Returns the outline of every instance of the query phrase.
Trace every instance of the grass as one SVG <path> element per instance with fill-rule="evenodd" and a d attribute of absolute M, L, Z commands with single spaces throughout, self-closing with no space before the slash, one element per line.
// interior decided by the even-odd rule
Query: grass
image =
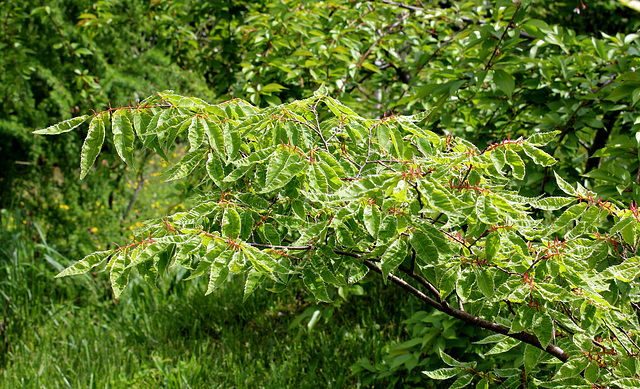
<path fill-rule="evenodd" d="M 154 292 L 144 283 L 134 281 L 118 302 L 113 300 L 104 275 L 53 279 L 58 270 L 73 261 L 63 257 L 48 246 L 36 225 L 22 224 L 19 211 L 3 211 L 10 214 L 18 227 L 10 230 L 3 228 L 0 237 L 0 308 L 2 324 L 0 351 L 0 388 L 216 388 L 266 388 L 301 387 L 353 388 L 361 386 L 360 378 L 350 374 L 350 366 L 363 357 L 379 359 L 386 345 L 403 340 L 403 328 L 400 324 L 415 307 L 416 301 L 375 279 L 363 285 L 364 296 L 351 296 L 345 301 L 336 296 L 336 304 L 317 306 L 306 298 L 306 294 L 299 284 L 278 295 L 260 289 L 243 304 L 242 299 L 243 280 L 239 277 L 231 278 L 226 286 L 205 297 L 204 282 L 167 280 L 160 292 Z"/>

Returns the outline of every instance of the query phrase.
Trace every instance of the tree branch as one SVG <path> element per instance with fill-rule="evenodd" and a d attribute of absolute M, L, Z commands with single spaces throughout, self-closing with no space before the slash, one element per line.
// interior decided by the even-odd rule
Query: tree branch
<path fill-rule="evenodd" d="M 543 348 L 539 340 L 532 334 L 526 332 L 510 333 L 509 327 L 483 319 L 464 311 L 453 308 L 445 301 L 439 302 L 429 297 L 402 279 L 389 273 L 388 279 L 409 293 L 415 296 L 432 307 L 451 316 L 459 319 L 469 324 L 474 325 L 504 335 L 531 345 L 544 351 L 564 362 L 568 361 L 569 356 L 567 352 L 553 344 L 549 344 L 546 348 Z M 375 264 L 365 259 L 363 262 L 368 268 L 382 275 L 382 270 Z"/>
<path fill-rule="evenodd" d="M 400 265 L 399 269 L 407 274 L 423 286 L 435 297 L 438 302 L 442 301 L 441 295 L 437 288 L 412 270 L 402 265 Z"/>
<path fill-rule="evenodd" d="M 411 11 L 407 13 L 402 15 L 395 23 L 388 27 L 386 31 L 373 43 L 361 57 L 359 61 L 356 66 L 356 69 L 360 69 L 364 61 L 368 56 L 373 49 L 389 34 L 397 27 L 411 15 Z M 343 85 L 339 89 L 337 95 L 340 95 L 342 92 L 342 90 L 350 80 L 350 76 L 348 75 Z"/>
<path fill-rule="evenodd" d="M 127 217 L 140 192 L 142 189 L 146 180 L 146 176 L 140 175 L 138 179 L 134 193 L 131 198 L 124 213 L 122 217 L 123 220 L 126 220 Z"/>
<path fill-rule="evenodd" d="M 558 144 L 560 144 L 572 128 L 573 121 L 575 120 L 576 116 L 581 108 L 585 106 L 587 102 L 594 102 L 591 100 L 582 100 L 580 104 L 574 110 L 571 115 L 567 120 L 564 126 L 560 127 L 562 131 L 558 139 Z M 614 74 L 611 78 L 604 82 L 595 89 L 591 89 L 591 93 L 597 93 L 601 91 L 605 87 L 614 82 L 617 76 Z"/>
<path fill-rule="evenodd" d="M 520 10 L 521 5 L 519 3 L 516 5 L 516 9 L 511 19 L 505 28 L 505 30 L 499 39 L 499 40 L 494 48 L 493 52 L 491 56 L 484 69 L 487 70 L 491 69 L 493 59 L 497 56 L 500 51 L 500 46 L 508 32 L 513 26 L 515 18 Z"/>

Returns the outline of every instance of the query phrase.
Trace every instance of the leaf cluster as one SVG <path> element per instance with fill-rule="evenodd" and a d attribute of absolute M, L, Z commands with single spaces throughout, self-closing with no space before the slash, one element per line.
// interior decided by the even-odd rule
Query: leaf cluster
<path fill-rule="evenodd" d="M 523 343 L 535 358 L 522 360 L 527 381 L 546 386 L 531 370 L 542 352 L 565 362 L 555 374 L 553 385 L 587 385 L 588 381 L 615 384 L 620 377 L 633 381 L 636 370 L 638 320 L 634 309 L 639 269 L 637 229 L 640 219 L 636 208 L 624 209 L 602 199 L 579 184 L 576 188 L 556 174 L 556 181 L 564 196 L 526 198 L 513 189 L 512 179 L 523 180 L 528 164 L 551 166 L 556 160 L 542 150 L 559 132 L 539 132 L 525 138 L 507 139 L 481 149 L 463 139 L 438 135 L 420 125 L 430 113 L 367 119 L 328 95 L 324 87 L 307 99 L 261 109 L 237 98 L 218 105 L 164 91 L 136 105 L 76 118 L 37 132 L 41 134 L 59 134 L 89 121 L 89 132 L 84 144 L 81 171 L 86 175 L 105 138 L 105 122 L 110 122 L 111 136 L 122 160 L 130 164 L 136 151 L 146 147 L 165 157 L 181 138 L 186 138 L 184 157 L 163 173 L 166 181 L 198 176 L 203 193 L 191 210 L 148 221 L 135 240 L 116 249 L 93 253 L 60 273 L 59 277 L 85 273 L 93 269 L 108 271 L 116 297 L 123 292 L 131 275 L 137 273 L 152 286 L 172 266 L 189 270 L 189 278 L 208 277 L 208 293 L 221 286 L 230 274 L 245 275 L 245 299 L 265 281 L 271 291 L 280 291 L 299 278 L 318 301 L 330 301 L 328 288 L 354 284 L 371 272 L 379 275 L 443 313 L 498 334 L 486 341 L 496 343 L 492 353 L 501 353 Z M 431 378 L 446 379 L 459 374 L 458 380 L 520 384 L 520 370 L 482 373 L 441 356 L 452 367 L 427 373 Z"/>

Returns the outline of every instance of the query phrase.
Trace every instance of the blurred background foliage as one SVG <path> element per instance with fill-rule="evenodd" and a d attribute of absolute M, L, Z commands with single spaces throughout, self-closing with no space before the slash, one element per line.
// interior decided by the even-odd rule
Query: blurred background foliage
<path fill-rule="evenodd" d="M 560 130 L 562 134 L 547 148 L 560 162 L 553 168 L 571 182 L 578 182 L 623 205 L 640 202 L 639 142 L 640 56 L 640 14 L 618 1 L 431 1 L 271 1 L 56 0 L 47 2 L 6 0 L 0 4 L 0 154 L 0 200 L 3 247 L 0 266 L 7 275 L 0 288 L 4 309 L 0 330 L 4 343 L 1 358 L 5 379 L 52 367 L 41 361 L 56 346 L 50 338 L 59 333 L 65 312 L 75 312 L 69 327 L 83 327 L 80 318 L 90 318 L 90 311 L 105 316 L 102 327 L 120 331 L 128 325 L 163 323 L 163 312 L 196 303 L 196 293 L 180 284 L 178 274 L 159 298 L 140 285 L 127 304 L 111 302 L 101 279 L 51 281 L 55 270 L 94 250 L 129 239 L 127 231 L 146 218 L 189 206 L 188 197 L 198 188 L 196 177 L 172 186 L 163 186 L 156 177 L 167 163 L 144 152 L 137 156 L 138 172 L 125 169 L 108 141 L 92 174 L 79 182 L 80 147 L 85 134 L 74 131 L 58 137 L 35 137 L 30 133 L 70 117 L 115 106 L 134 104 L 159 90 L 169 89 L 215 102 L 241 97 L 260 107 L 307 97 L 324 82 L 334 96 L 368 117 L 435 110 L 425 126 L 440 133 L 462 137 L 480 146 L 541 131 Z M 484 346 L 470 343 L 483 335 L 434 313 L 419 312 L 413 304 L 389 293 L 388 302 L 370 306 L 363 314 L 338 307 L 311 308 L 296 292 L 258 303 L 275 312 L 291 312 L 298 318 L 296 331 L 285 331 L 293 341 L 300 338 L 298 326 L 311 335 L 318 318 L 326 318 L 324 331 L 347 331 L 329 317 L 342 311 L 344 323 L 390 323 L 389 311 L 398 306 L 395 323 L 406 320 L 405 324 L 374 336 L 367 328 L 350 343 L 371 342 L 372 350 L 352 349 L 337 335 L 322 347 L 344 347 L 341 352 L 361 353 L 350 357 L 354 375 L 338 384 L 335 371 L 324 376 L 332 385 L 428 385 L 416 366 L 431 368 L 432 345 L 423 341 L 429 336 L 460 359 L 473 358 Z M 179 387 L 190 379 L 172 376 L 181 370 L 191 373 L 192 361 L 173 350 L 156 362 L 142 348 L 136 363 L 102 359 L 106 370 L 112 362 L 139 367 L 125 373 L 126 380 L 162 379 L 165 387 Z M 529 174 L 518 185 L 522 194 L 531 196 L 557 193 L 551 169 L 528 170 Z M 142 331 L 120 340 L 125 348 L 156 341 L 153 333 Z M 58 382 L 81 363 L 70 357 L 47 378 Z M 229 376 L 227 382 L 277 385 L 254 377 Z M 40 365 L 22 360 L 34 347 L 42 349 Z M 204 325 L 190 336 L 200 339 L 213 329 Z M 216 345 L 193 351 L 197 362 Z M 59 341 L 77 351 L 79 345 L 66 338 Z M 105 374 L 118 388 L 117 372 Z M 301 377 L 280 372 L 294 382 Z M 73 385 L 88 386 L 77 376 Z M 93 331 L 90 340 L 107 335 Z M 496 365 L 509 361 L 487 358 Z M 233 296 L 234 288 L 219 298 Z M 94 348 L 115 346 L 95 343 Z M 276 368 L 264 367 L 265 375 Z M 162 358 L 169 358 L 173 371 Z M 236 369 L 246 360 L 236 360 Z"/>

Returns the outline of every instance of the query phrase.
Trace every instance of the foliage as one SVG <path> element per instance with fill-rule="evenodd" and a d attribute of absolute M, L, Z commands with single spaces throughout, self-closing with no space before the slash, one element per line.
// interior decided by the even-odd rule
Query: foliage
<path fill-rule="evenodd" d="M 541 149 L 559 132 L 538 132 L 526 138 L 508 139 L 481 149 L 459 138 L 439 136 L 417 124 L 437 117 L 437 109 L 415 115 L 366 119 L 319 89 L 313 97 L 263 110 L 237 99 L 216 105 L 164 91 L 135 106 L 113 109 L 40 130 L 38 134 L 57 134 L 90 119 L 89 131 L 83 147 L 82 171 L 88 171 L 103 141 L 103 125 L 108 123 L 121 160 L 131 164 L 135 150 L 148 146 L 161 156 L 170 153 L 180 135 L 187 138 L 189 150 L 180 161 L 163 173 L 167 181 L 191 176 L 201 180 L 200 196 L 191 210 L 146 222 L 135 240 L 115 249 L 93 253 L 61 272 L 58 276 L 82 274 L 92 270 L 108 271 L 116 298 L 124 291 L 134 270 L 152 286 L 172 267 L 188 269 L 190 278 L 208 277 L 207 295 L 223 284 L 231 273 L 245 275 L 245 299 L 263 283 L 276 293 L 300 279 L 318 301 L 330 301 L 330 289 L 357 283 L 370 272 L 377 273 L 437 310 L 475 326 L 496 332 L 482 342 L 496 344 L 486 355 L 503 353 L 523 343 L 525 358 L 516 360 L 510 369 L 477 371 L 477 362 L 460 362 L 441 351 L 440 356 L 449 367 L 424 372 L 432 379 L 458 378 L 456 382 L 501 383 L 509 388 L 527 381 L 538 386 L 627 385 L 636 381 L 635 339 L 638 328 L 634 299 L 638 285 L 637 228 L 640 219 L 636 208 L 623 209 L 599 198 L 579 184 L 576 188 L 556 174 L 557 183 L 564 196 L 526 197 L 519 194 L 512 178 L 523 180 L 528 164 L 551 166 L 556 160 Z M 536 364 L 552 364 L 539 371 Z"/>
<path fill-rule="evenodd" d="M 1 125 L 8 157 L 2 167 L 8 174 L 1 182 L 6 203 L 18 195 L 34 212 L 56 199 L 49 194 L 63 192 L 65 197 L 80 198 L 83 188 L 94 185 L 91 178 L 81 187 L 71 178 L 77 171 L 68 161 L 77 159 L 81 138 L 33 144 L 27 132 L 90 110 L 105 108 L 108 100 L 115 106 L 166 87 L 212 99 L 243 98 L 262 107 L 307 97 L 323 82 L 332 95 L 369 118 L 391 113 L 411 114 L 452 98 L 455 103 L 444 105 L 436 123 L 438 131 L 462 137 L 482 147 L 510 135 L 515 138 L 537 131 L 558 130 L 563 134 L 546 149 L 556 157 L 570 182 L 583 180 L 588 188 L 627 204 L 640 201 L 636 160 L 636 138 L 634 76 L 638 54 L 633 11 L 613 2 L 465 2 L 429 8 L 390 1 L 320 2 L 255 2 L 248 4 L 229 4 L 225 2 L 93 2 L 73 0 L 33 8 L 9 1 L 3 9 L 2 43 L 8 52 L 0 61 L 4 70 L 0 90 L 7 119 Z M 521 185 L 530 195 L 559 193 L 549 169 L 532 166 Z M 114 163 L 114 146 L 106 142 L 104 149 L 109 171 L 100 174 L 121 191 L 126 178 L 138 182 L 145 174 L 135 177 Z M 52 233 L 60 232 L 60 238 L 75 235 L 57 215 L 47 213 Z M 112 193 L 101 193 L 97 182 L 91 201 L 105 203 Z M 26 189 L 11 184 L 13 177 L 26 182 Z M 38 182 L 30 179 L 37 176 L 63 178 Z M 73 213 L 82 213 L 82 204 L 71 204 Z"/>
<path fill-rule="evenodd" d="M 468 325 L 439 311 L 435 310 L 431 312 L 417 311 L 402 323 L 408 336 L 408 340 L 384 347 L 381 358 L 373 359 L 362 357 L 352 367 L 352 372 L 362 377 L 363 383 L 366 386 L 374 382 L 378 384 L 388 379 L 391 388 L 400 384 L 418 386 L 435 385 L 438 381 L 429 380 L 421 372 L 425 370 L 434 370 L 442 366 L 439 354 L 439 350 L 458 356 L 481 354 L 489 350 L 486 344 L 479 345 L 471 343 L 480 341 L 486 336 L 486 332 L 480 328 Z M 488 369 L 494 366 L 503 366 L 514 359 L 510 353 L 499 361 L 489 359 L 484 363 Z"/>
<path fill-rule="evenodd" d="M 27 221 L 19 210 L 2 209 L 0 216 L 0 388 L 128 388 L 162 387 L 175 389 L 187 387 L 265 387 L 272 388 L 292 386 L 307 388 L 321 386 L 351 388 L 359 385 L 360 377 L 346 374 L 344 366 L 355 363 L 361 355 L 377 356 L 386 343 L 401 341 L 401 327 L 397 325 L 404 317 L 404 311 L 414 309 L 416 301 L 399 298 L 393 289 L 381 290 L 381 281 L 376 279 L 359 286 L 362 297 L 342 299 L 330 320 L 326 310 L 311 332 L 304 318 L 299 326 L 293 323 L 311 306 L 311 302 L 299 297 L 302 288 L 293 287 L 278 295 L 262 294 L 243 302 L 243 281 L 239 276 L 231 279 L 227 287 L 205 297 L 207 282 L 179 282 L 182 276 L 178 271 L 163 283 L 161 292 L 154 292 L 141 280 L 133 280 L 130 296 L 114 300 L 108 288 L 108 274 L 95 274 L 52 281 L 53 276 L 71 260 L 56 252 L 40 233 L 38 225 Z"/>
<path fill-rule="evenodd" d="M 638 12 L 640 12 L 640 4 L 638 1 L 632 0 L 619 0 L 621 3 L 633 9 Z"/>
<path fill-rule="evenodd" d="M 636 73 L 639 63 L 637 24 L 634 11 L 614 1 L 590 2 L 483 2 L 475 1 L 426 7 L 387 1 L 321 2 L 267 2 L 241 6 L 220 7 L 216 4 L 201 4 L 192 8 L 166 4 L 155 12 L 173 12 L 173 24 L 193 26 L 192 34 L 176 34 L 194 47 L 190 57 L 176 52 L 173 59 L 205 75 L 220 98 L 240 97 L 260 107 L 273 106 L 309 96 L 320 84 L 325 83 L 331 95 L 366 117 L 415 113 L 451 99 L 454 103 L 443 105 L 434 129 L 469 140 L 481 148 L 507 137 L 527 136 L 536 131 L 561 131 L 561 135 L 546 148 L 560 161 L 558 166 L 571 182 L 581 181 L 602 195 L 628 204 L 640 202 L 639 172 L 635 162 L 638 148 L 636 115 L 638 96 Z M 549 169 L 530 165 L 530 172 L 520 185 L 530 195 L 560 193 Z"/>
<path fill-rule="evenodd" d="M 77 166 L 82 140 L 76 133 L 46 142 L 32 136 L 31 132 L 93 109 L 105 109 L 109 103 L 124 104 L 170 85 L 186 93 L 196 93 L 211 97 L 202 77 L 179 68 L 166 51 L 154 43 L 153 18 L 143 16 L 150 8 L 142 2 L 130 2 L 139 14 L 113 16 L 110 23 L 113 28 L 94 33 L 85 30 L 79 19 L 85 11 L 101 4 L 82 0 L 48 2 L 40 7 L 35 4 L 8 0 L 0 8 L 0 18 L 4 26 L 0 29 L 0 47 L 4 53 L 0 60 L 0 134 L 4 141 L 0 147 L 4 157 L 0 162 L 0 206 L 10 208 L 20 204 L 31 221 L 39 220 L 44 233 L 60 250 L 72 250 L 74 255 L 83 255 L 97 247 L 92 240 L 95 214 L 121 200 L 126 190 L 127 180 L 139 183 L 150 174 L 144 155 L 138 162 L 142 168 L 139 176 L 126 171 L 122 165 L 114 163 L 117 157 L 112 144 L 105 143 L 97 174 L 81 183 L 77 182 Z M 126 218 L 126 213 L 121 210 L 112 214 L 116 232 L 122 228 L 118 220 Z M 128 193 L 127 201 L 136 198 Z M 110 230 L 101 225 L 100 230 Z"/>
<path fill-rule="evenodd" d="M 603 196 L 588 206 L 614 204 L 616 209 L 632 208 L 640 200 L 637 113 L 638 23 L 632 11 L 612 1 L 586 2 L 435 2 L 427 6 L 391 1 L 265 1 L 242 4 L 224 2 L 100 1 L 64 0 L 38 7 L 13 1 L 5 2 L 0 12 L 5 28 L 0 30 L 0 46 L 5 54 L 0 60 L 1 131 L 3 153 L 0 202 L 24 206 L 29 221 L 40 220 L 48 238 L 76 259 L 94 249 L 112 251 L 111 241 L 124 239 L 123 229 L 143 225 L 136 217 L 158 216 L 160 203 L 173 213 L 189 193 L 200 192 L 206 197 L 219 190 L 200 166 L 170 188 L 145 192 L 161 161 L 151 153 L 164 151 L 168 159 L 205 151 L 191 150 L 199 141 L 208 119 L 189 120 L 188 127 L 176 130 L 194 134 L 171 150 L 161 150 L 171 139 L 159 134 L 157 145 L 151 137 L 128 132 L 127 121 L 137 128 L 132 111 L 116 116 L 118 137 L 113 137 L 112 117 L 102 116 L 106 135 L 99 158 L 95 145 L 101 137 L 99 120 L 93 121 L 92 137 L 83 149 L 79 130 L 43 143 L 29 132 L 82 113 L 95 118 L 90 108 L 105 110 L 109 100 L 115 108 L 154 91 L 170 88 L 220 102 L 238 96 L 263 109 L 306 98 L 324 82 L 329 94 L 360 114 L 361 123 L 376 117 L 395 117 L 437 108 L 428 121 L 430 131 L 474 143 L 478 151 L 504 147 L 503 140 L 527 138 L 537 133 L 559 131 L 559 136 L 540 148 L 557 159 L 554 169 L 586 195 L 582 186 Z M 512 169 L 511 183 L 504 188 L 533 199 L 546 192 L 555 197 L 566 196 L 550 167 L 536 164 L 520 151 L 526 174 Z M 481 359 L 475 355 L 483 344 L 472 346 L 468 338 L 456 350 L 442 350 L 460 361 L 478 361 L 477 371 L 522 364 L 514 355 L 526 355 L 524 343 L 504 353 Z M 418 369 L 410 363 L 385 364 L 399 355 L 372 358 L 369 378 L 412 381 Z M 344 230 L 370 233 L 363 217 L 368 205 L 350 199 L 355 216 L 345 225 L 329 225 L 326 230 L 340 232 L 337 243 L 361 250 L 376 237 L 348 242 Z M 267 218 L 256 226 L 255 242 L 277 246 L 293 230 L 289 219 L 302 219 L 297 213 L 284 221 Z M 445 367 L 435 354 L 426 355 L 418 344 L 401 350 L 411 350 L 429 371 Z M 256 162 L 261 171 L 246 171 L 261 191 L 273 153 Z M 255 149 L 242 139 L 236 156 L 218 160 L 225 176 L 230 173 L 237 156 Z M 568 205 L 559 210 L 535 210 L 531 217 L 553 226 Z M 617 217 L 599 217 L 587 231 L 609 232 Z M 319 186 L 310 164 L 291 182 Z M 234 151 L 238 140 L 223 137 L 212 142 L 226 153 Z M 206 217 L 210 222 L 235 219 L 221 207 Z M 384 192 L 393 199 L 370 204 L 372 218 L 374 206 L 383 206 L 382 217 L 399 195 Z M 537 378 L 552 376 L 557 365 L 540 363 Z M 305 319 L 329 316 L 332 308 L 310 309 Z M 290 212 L 306 212 L 310 208 L 285 192 L 292 200 Z M 359 145 L 350 145 L 351 133 L 334 138 L 354 153 Z M 476 234 L 473 220 L 458 228 L 463 236 Z M 94 158 L 98 168 L 80 184 L 74 177 L 86 174 Z M 606 242 L 624 242 L 625 233 L 614 230 Z M 248 215 L 239 208 L 241 234 L 246 232 Z M 563 229 L 550 232 L 549 237 L 567 242 Z M 484 333 L 459 324 L 459 333 Z M 286 225 L 273 236 L 268 224 Z M 150 267 L 152 280 L 164 265 Z M 158 100 L 149 104 L 150 111 L 171 109 L 155 106 Z M 191 117 L 197 110 L 183 110 L 179 115 Z M 181 193 L 180 200 L 167 197 L 167 193 Z M 280 285 L 265 275 L 272 289 Z M 132 205 L 141 199 L 152 207 Z M 164 220 L 175 229 L 180 221 Z M 146 244 L 126 248 L 128 254 Z M 411 224 L 401 240 L 412 235 Z M 612 299 L 616 289 L 606 293 L 596 289 Z M 235 100 L 243 109 L 257 110 Z M 398 141 L 392 131 L 388 142 Z M 131 167 L 118 163 L 121 156 Z M 346 164 L 334 155 L 337 165 Z M 324 160 L 318 157 L 321 174 Z M 385 252 L 370 254 L 377 259 Z M 274 152 L 285 153 L 285 145 Z"/>

